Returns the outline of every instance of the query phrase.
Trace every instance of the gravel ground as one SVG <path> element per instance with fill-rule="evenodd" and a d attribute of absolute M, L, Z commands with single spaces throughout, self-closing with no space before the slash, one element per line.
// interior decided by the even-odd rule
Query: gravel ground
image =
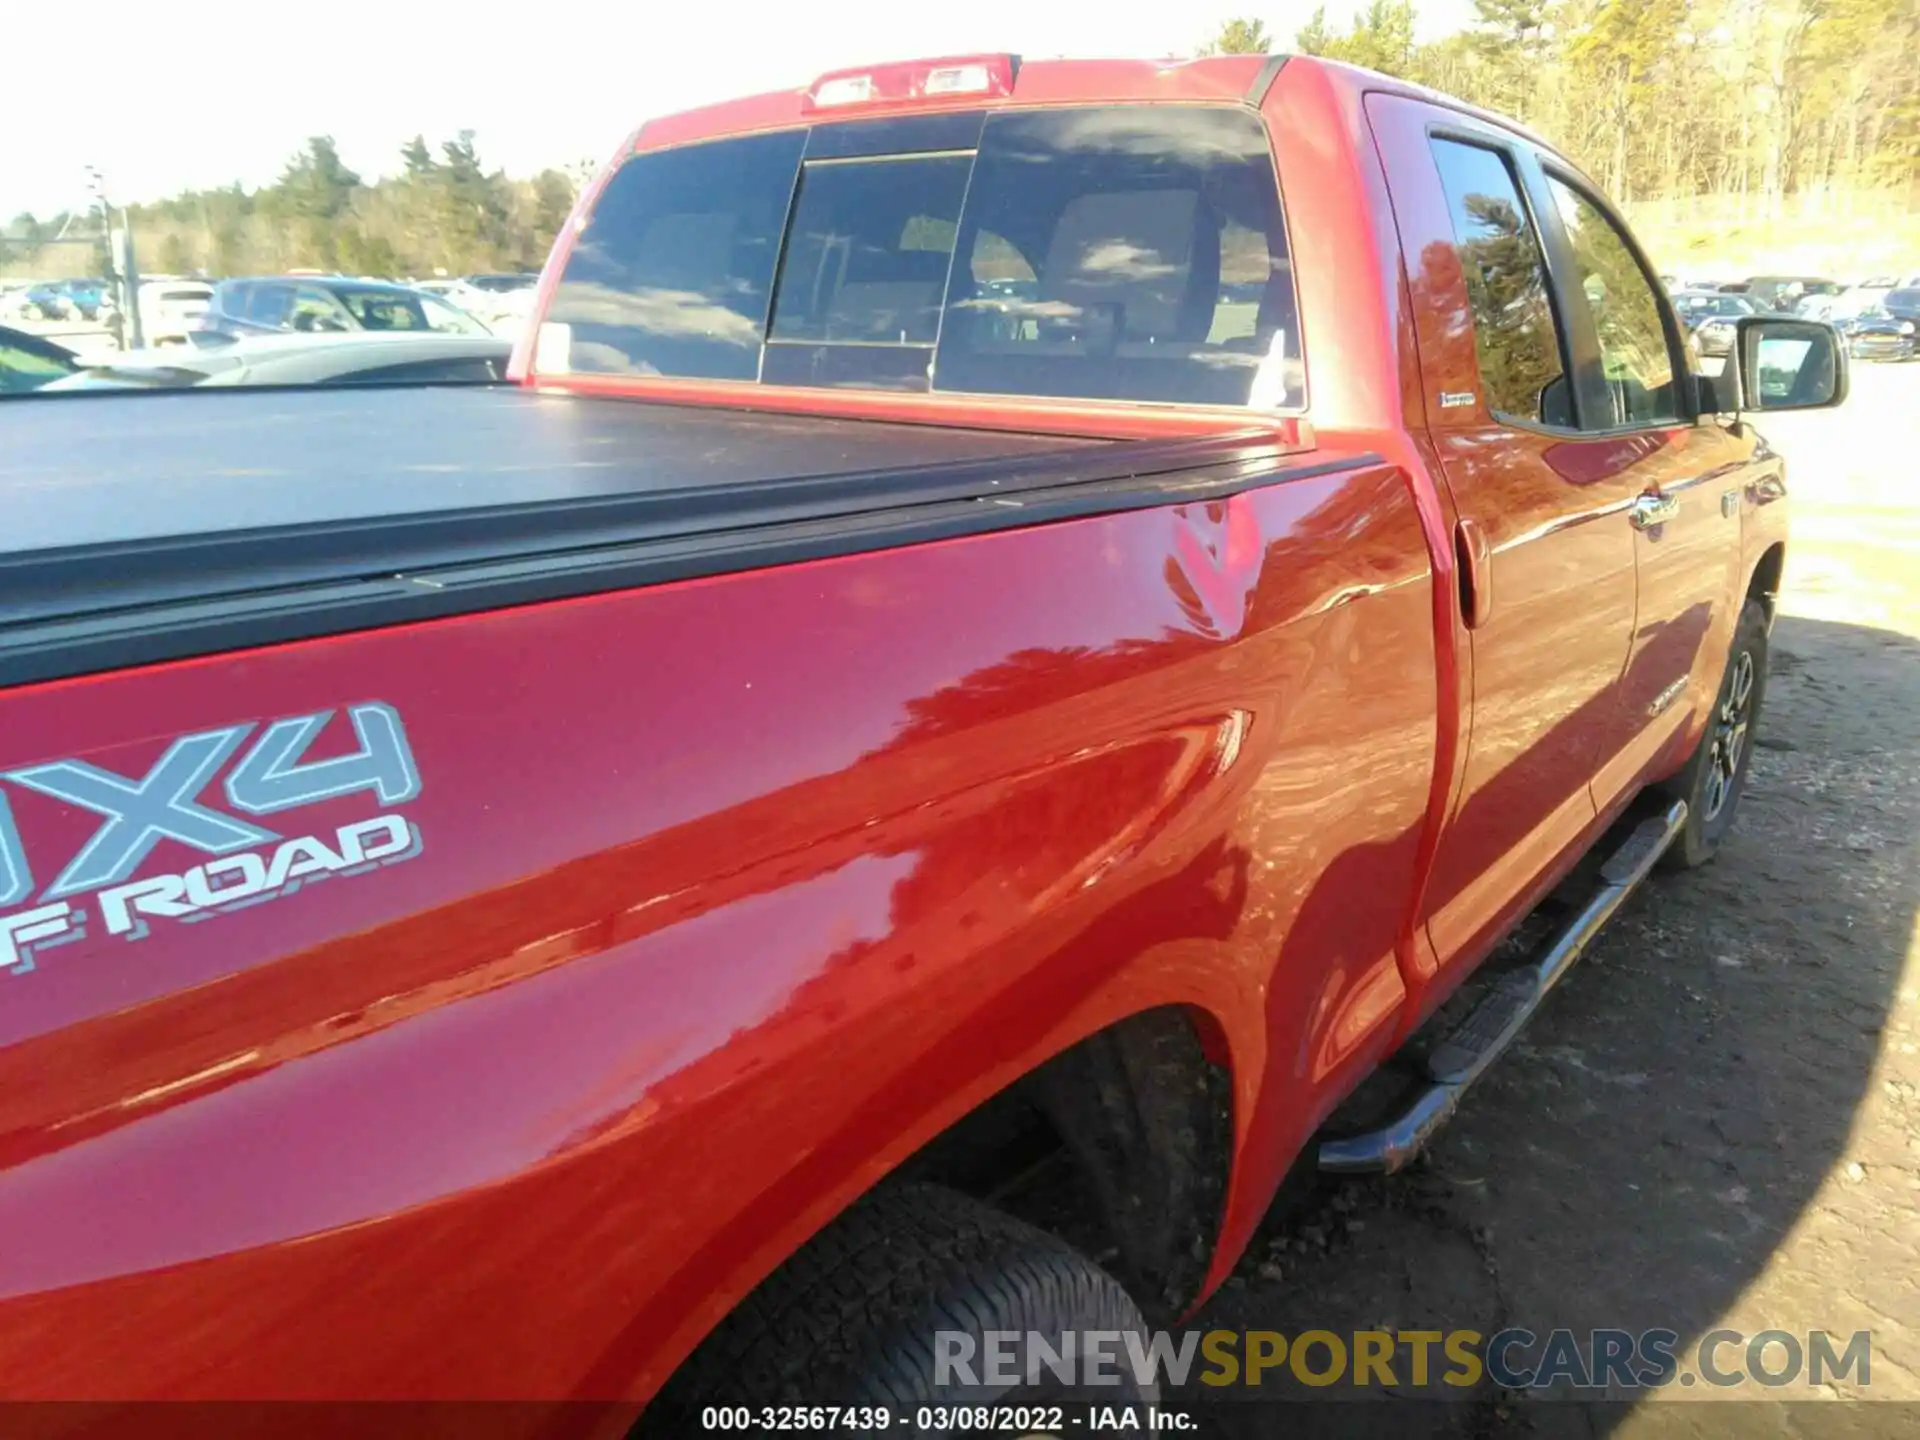
<path fill-rule="evenodd" d="M 1920 864 L 1920 365 L 1855 367 L 1853 399 L 1841 411 L 1776 417 L 1762 428 L 1789 459 L 1795 528 L 1758 751 L 1735 835 L 1714 866 L 1658 878 L 1630 903 L 1418 1167 L 1394 1179 L 1340 1184 L 1272 1223 L 1198 1325 L 1278 1329 L 1570 1329 L 1670 1327 L 1689 1345 L 1711 1329 L 1872 1332 L 1871 1380 L 1776 1390 L 1677 1385 L 1639 1396 L 1519 1398 L 1484 1385 L 1447 1405 L 1216 1406 L 1205 1411 L 1208 1434 L 1558 1435 L 1920 1435 Z M 1815 1406 L 1819 1399 L 1906 1402 Z"/>

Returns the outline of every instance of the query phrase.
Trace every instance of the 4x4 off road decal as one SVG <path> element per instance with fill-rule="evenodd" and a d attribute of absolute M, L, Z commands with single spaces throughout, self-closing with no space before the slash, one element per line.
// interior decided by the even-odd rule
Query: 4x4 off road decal
<path fill-rule="evenodd" d="M 83 760 L 65 759 L 0 772 L 0 973 L 26 974 L 35 968 L 35 954 L 84 938 L 96 927 L 102 934 L 136 941 L 150 934 L 150 920 L 191 923 L 286 896 L 322 878 L 355 875 L 412 858 L 421 851 L 419 831 L 400 813 L 378 813 L 327 832 L 285 838 L 258 818 L 363 793 L 382 812 L 417 798 L 421 784 L 401 718 L 390 705 L 363 702 L 344 710 L 359 744 L 352 753 L 309 762 L 305 756 L 339 712 L 332 710 L 274 720 L 261 729 L 248 722 L 179 736 L 143 775 L 123 775 Z M 43 859 L 23 836 L 6 784 L 100 816 L 90 839 L 37 891 L 33 862 Z M 139 873 L 163 839 L 211 857 L 190 869 L 169 873 Z M 217 808 L 204 793 L 231 759 L 222 787 L 227 809 Z"/>

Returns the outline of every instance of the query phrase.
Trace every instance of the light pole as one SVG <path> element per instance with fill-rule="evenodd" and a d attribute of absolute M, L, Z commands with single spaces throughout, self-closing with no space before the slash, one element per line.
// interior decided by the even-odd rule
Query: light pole
<path fill-rule="evenodd" d="M 117 287 L 116 307 L 120 320 L 119 339 L 122 350 L 143 348 L 144 339 L 138 302 L 139 282 L 130 222 L 122 210 L 118 228 L 113 224 L 113 209 L 107 196 L 104 176 L 96 167 L 88 166 L 89 189 L 98 203 L 109 238 L 109 261 Z"/>

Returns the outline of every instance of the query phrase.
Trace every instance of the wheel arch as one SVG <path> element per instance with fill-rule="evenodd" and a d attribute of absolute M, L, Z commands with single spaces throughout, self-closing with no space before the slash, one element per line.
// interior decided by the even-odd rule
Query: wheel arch
<path fill-rule="evenodd" d="M 938 1183 L 994 1204 L 1104 1258 L 1152 1318 L 1171 1319 L 1199 1297 L 1221 1235 L 1235 1152 L 1232 1060 L 1226 1033 L 1211 1012 L 1192 1004 L 1166 1003 L 1117 1017 L 1042 1060 L 946 1124 L 846 1208 L 896 1180 Z M 1070 1213 L 1048 1207 L 1063 1188 L 1042 1173 L 1049 1166 L 1076 1191 Z"/>
<path fill-rule="evenodd" d="M 1177 1001 L 1127 1013 L 1050 1055 L 956 1117 L 824 1217 L 781 1260 L 708 1314 L 695 1343 L 665 1359 L 672 1370 L 650 1367 L 641 1394 L 650 1394 L 700 1357 L 725 1320 L 848 1224 L 863 1206 L 903 1184 L 932 1183 L 980 1199 L 1081 1248 L 1117 1275 L 1153 1324 L 1169 1323 L 1200 1297 L 1220 1240 L 1235 1156 L 1232 1065 L 1226 1029 L 1209 1010 Z M 1036 1147 L 1036 1121 L 1057 1144 L 1053 1165 L 1066 1164 L 1077 1191 L 1076 1204 L 1061 1211 L 1019 1193 L 1021 1181 L 1047 1162 Z M 1083 1228 L 1097 1216 L 1098 1231 Z"/>
<path fill-rule="evenodd" d="M 1091 1191 L 1118 1257 L 1117 1269 L 1149 1316 L 1166 1319 L 1178 1314 L 1200 1295 L 1220 1238 L 1234 1154 L 1233 1085 L 1226 1049 L 1207 1012 L 1167 1005 L 1131 1015 L 1068 1048 L 1028 1078 L 1037 1102 Z"/>
<path fill-rule="evenodd" d="M 1775 616 L 1778 596 L 1783 577 L 1786 544 L 1782 539 L 1769 544 L 1755 562 L 1743 598 L 1759 601 L 1766 610 L 1770 626 Z"/>

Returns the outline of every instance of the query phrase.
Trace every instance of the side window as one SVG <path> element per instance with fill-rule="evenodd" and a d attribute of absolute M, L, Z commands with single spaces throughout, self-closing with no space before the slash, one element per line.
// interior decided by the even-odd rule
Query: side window
<path fill-rule="evenodd" d="M 1580 285 L 1593 316 L 1613 413 L 1601 418 L 1603 425 L 1624 426 L 1677 422 L 1681 415 L 1673 358 L 1652 285 L 1617 228 L 1588 198 L 1551 174 L 1547 179 L 1574 254 Z"/>
<path fill-rule="evenodd" d="M 484 325 L 454 306 L 425 293 L 418 296 L 419 306 L 428 327 L 436 332 L 478 336 L 489 333 Z"/>
<path fill-rule="evenodd" d="M 289 329 L 305 332 L 345 332 L 355 328 L 353 321 L 338 301 L 324 290 L 303 286 L 296 291 L 286 324 Z"/>
<path fill-rule="evenodd" d="M 976 232 L 970 264 L 972 278 L 977 286 L 1030 286 L 1037 295 L 1037 278 L 1032 266 L 1019 250 L 1003 237 L 989 230 L 982 229 Z"/>
<path fill-rule="evenodd" d="M 1488 407 L 1498 415 L 1527 422 L 1571 427 L 1574 419 L 1541 245 L 1506 157 L 1493 149 L 1437 138 L 1431 144 L 1446 197 L 1472 311 L 1481 379 Z"/>
<path fill-rule="evenodd" d="M 360 328 L 370 331 L 415 331 L 428 329 L 427 320 L 418 301 L 411 296 L 386 292 L 342 291 L 335 294 L 335 299 L 347 309 Z"/>
<path fill-rule="evenodd" d="M 1041 293 L 1032 263 L 1004 237 L 989 230 L 976 230 L 969 264 L 970 286 L 963 286 L 956 276 L 955 289 L 970 296 L 956 323 L 972 324 L 990 344 L 1007 344 L 1035 338 L 1038 324 L 1029 312 Z"/>
<path fill-rule="evenodd" d="M 244 312 L 247 318 L 258 323 L 280 327 L 286 326 L 289 322 L 293 293 L 289 286 L 262 284 L 251 288 Z"/>

